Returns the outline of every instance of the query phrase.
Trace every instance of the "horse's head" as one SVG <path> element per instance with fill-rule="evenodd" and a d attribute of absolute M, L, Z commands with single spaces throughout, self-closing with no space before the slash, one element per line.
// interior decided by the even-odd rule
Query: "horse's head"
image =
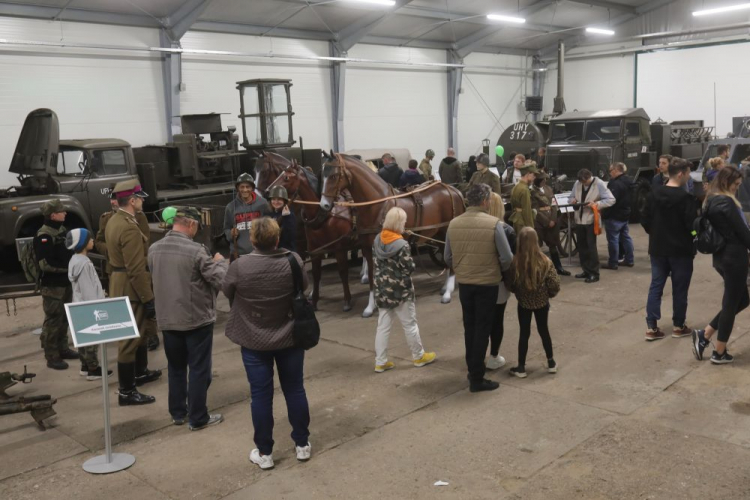
<path fill-rule="evenodd" d="M 328 211 L 332 210 L 334 202 L 343 190 L 350 186 L 350 174 L 347 169 L 344 158 L 339 154 L 335 154 L 333 159 L 325 163 L 322 171 L 323 185 L 320 205 L 323 210 Z"/>
<path fill-rule="evenodd" d="M 277 179 L 281 172 L 291 164 L 289 160 L 282 156 L 272 152 L 267 151 L 263 151 L 261 157 L 256 160 L 255 168 L 257 189 L 263 193 L 267 192 L 273 182 Z"/>
<path fill-rule="evenodd" d="M 302 182 L 304 174 L 301 167 L 296 164 L 296 161 L 292 160 L 291 164 L 283 168 L 275 179 L 268 185 L 267 189 L 269 192 L 273 186 L 281 186 L 285 188 L 291 200 L 295 198 L 299 190 L 300 184 Z"/>

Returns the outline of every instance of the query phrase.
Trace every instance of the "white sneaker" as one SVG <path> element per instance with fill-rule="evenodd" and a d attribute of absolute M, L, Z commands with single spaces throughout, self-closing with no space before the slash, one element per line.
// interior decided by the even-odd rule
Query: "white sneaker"
<path fill-rule="evenodd" d="M 272 455 L 266 455 L 262 456 L 258 449 L 253 449 L 249 455 L 249 460 L 264 470 L 268 469 L 272 469 L 274 466 Z"/>
<path fill-rule="evenodd" d="M 311 455 L 311 445 L 308 441 L 308 443 L 305 447 L 296 446 L 296 456 L 298 461 L 306 461 L 310 459 Z"/>
<path fill-rule="evenodd" d="M 496 370 L 503 367 L 507 363 L 504 357 L 499 355 L 497 357 L 493 356 L 490 356 L 486 364 L 486 368 L 489 370 Z"/>

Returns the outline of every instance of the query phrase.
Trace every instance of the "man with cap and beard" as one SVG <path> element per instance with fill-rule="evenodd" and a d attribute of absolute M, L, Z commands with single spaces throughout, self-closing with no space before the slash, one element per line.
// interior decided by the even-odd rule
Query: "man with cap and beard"
<path fill-rule="evenodd" d="M 191 431 L 200 430 L 223 421 L 222 414 L 209 414 L 206 404 L 207 391 L 211 382 L 211 370 L 213 330 L 216 319 L 216 297 L 221 287 L 228 268 L 228 263 L 218 252 L 212 257 L 206 247 L 193 240 L 201 225 L 201 212 L 193 207 L 177 207 L 171 231 L 149 249 L 148 261 L 153 273 L 154 293 L 157 306 L 157 321 L 163 332 L 165 352 L 168 361 L 169 409 L 174 425 L 182 425 L 187 420 Z"/>
<path fill-rule="evenodd" d="M 242 173 L 237 179 L 235 185 L 237 192 L 237 197 L 228 204 L 225 211 L 224 226 L 225 237 L 230 242 L 230 260 L 232 261 L 242 255 L 248 254 L 253 251 L 253 246 L 250 240 L 250 232 L 252 221 L 264 215 L 270 209 L 267 200 L 255 192 L 255 182 L 253 176 L 247 173 Z"/>
<path fill-rule="evenodd" d="M 40 273 L 40 287 L 43 303 L 44 319 L 41 336 L 41 345 L 44 350 L 48 368 L 63 370 L 69 366 L 65 359 L 79 359 L 78 353 L 69 347 L 67 334 L 68 324 L 64 304 L 72 301 L 72 288 L 68 278 L 68 265 L 73 253 L 65 246 L 66 229 L 63 225 L 66 215 L 66 211 L 60 199 L 53 199 L 43 204 L 41 210 L 44 217 L 44 224 L 37 233 L 33 241 L 33 246 Z"/>
<path fill-rule="evenodd" d="M 150 274 L 147 267 L 148 238 L 141 232 L 135 215 L 143 208 L 143 199 L 148 196 L 141 188 L 138 179 L 119 182 L 113 190 L 118 204 L 118 210 L 111 218 L 107 224 L 105 232 L 108 260 L 112 268 L 109 289 L 109 297 L 129 297 L 139 332 L 144 332 L 147 327 L 147 319 L 154 319 L 156 315 Z M 144 336 L 119 342 L 118 349 L 119 406 L 151 404 L 156 401 L 154 397 L 140 393 L 136 387 L 160 378 L 161 370 L 148 370 L 148 355 Z"/>
<path fill-rule="evenodd" d="M 105 235 L 108 222 L 119 209 L 117 201 L 114 192 L 115 184 L 110 187 L 110 199 L 111 211 L 101 214 L 99 221 L 99 228 L 95 240 L 95 248 L 97 252 L 107 258 L 107 248 Z M 160 344 L 158 333 L 157 324 L 155 319 L 147 319 L 145 329 L 142 333 L 146 339 L 146 344 L 149 351 L 156 350 Z M 146 238 L 146 244 L 150 246 L 150 230 L 148 220 L 146 216 L 142 211 L 137 211 L 135 217 L 140 230 Z M 106 271 L 108 276 L 111 277 L 111 265 L 107 259 Z"/>
<path fill-rule="evenodd" d="M 492 191 L 498 194 L 501 194 L 501 185 L 500 178 L 489 170 L 490 161 L 488 155 L 481 153 L 476 160 L 477 171 L 472 176 L 469 182 L 468 188 L 478 184 L 486 184 L 490 187 Z"/>

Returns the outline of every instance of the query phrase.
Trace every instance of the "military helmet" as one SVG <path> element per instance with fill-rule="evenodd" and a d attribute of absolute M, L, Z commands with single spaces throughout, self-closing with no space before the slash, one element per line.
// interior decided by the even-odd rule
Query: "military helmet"
<path fill-rule="evenodd" d="M 435 154 L 434 150 L 430 149 L 428 149 L 425 154 L 426 157 L 428 158 L 432 158 L 436 155 Z"/>
<path fill-rule="evenodd" d="M 242 183 L 248 183 L 252 185 L 254 188 L 256 185 L 253 176 L 248 173 L 243 173 L 238 176 L 238 177 L 235 183 L 236 188 L 237 187 Z"/>
<path fill-rule="evenodd" d="M 287 203 L 289 200 L 287 190 L 282 186 L 273 186 L 270 190 L 269 195 L 269 199 L 278 198 L 285 200 Z"/>

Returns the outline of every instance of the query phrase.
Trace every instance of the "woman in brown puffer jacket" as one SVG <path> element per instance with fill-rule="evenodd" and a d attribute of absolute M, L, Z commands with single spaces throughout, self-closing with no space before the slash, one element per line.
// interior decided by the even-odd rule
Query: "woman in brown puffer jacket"
<path fill-rule="evenodd" d="M 302 270 L 303 288 L 307 289 L 308 281 L 302 260 L 296 253 L 277 248 L 280 234 L 279 226 L 272 218 L 264 217 L 253 221 L 250 236 L 254 250 L 231 263 L 223 285 L 223 292 L 229 299 L 231 306 L 230 316 L 225 330 L 228 338 L 241 347 L 242 356 L 251 390 L 251 411 L 254 429 L 254 441 L 257 448 L 251 451 L 249 459 L 263 470 L 274 467 L 272 456 L 273 442 L 272 432 L 274 423 L 272 405 L 274 388 L 274 362 L 278 370 L 281 387 L 285 397 L 298 461 L 310 459 L 311 448 L 309 441 L 309 409 L 303 382 L 304 349 L 294 347 L 292 332 L 294 321 L 291 314 L 291 306 L 294 290 L 292 270 L 289 255 L 296 260 Z"/>

